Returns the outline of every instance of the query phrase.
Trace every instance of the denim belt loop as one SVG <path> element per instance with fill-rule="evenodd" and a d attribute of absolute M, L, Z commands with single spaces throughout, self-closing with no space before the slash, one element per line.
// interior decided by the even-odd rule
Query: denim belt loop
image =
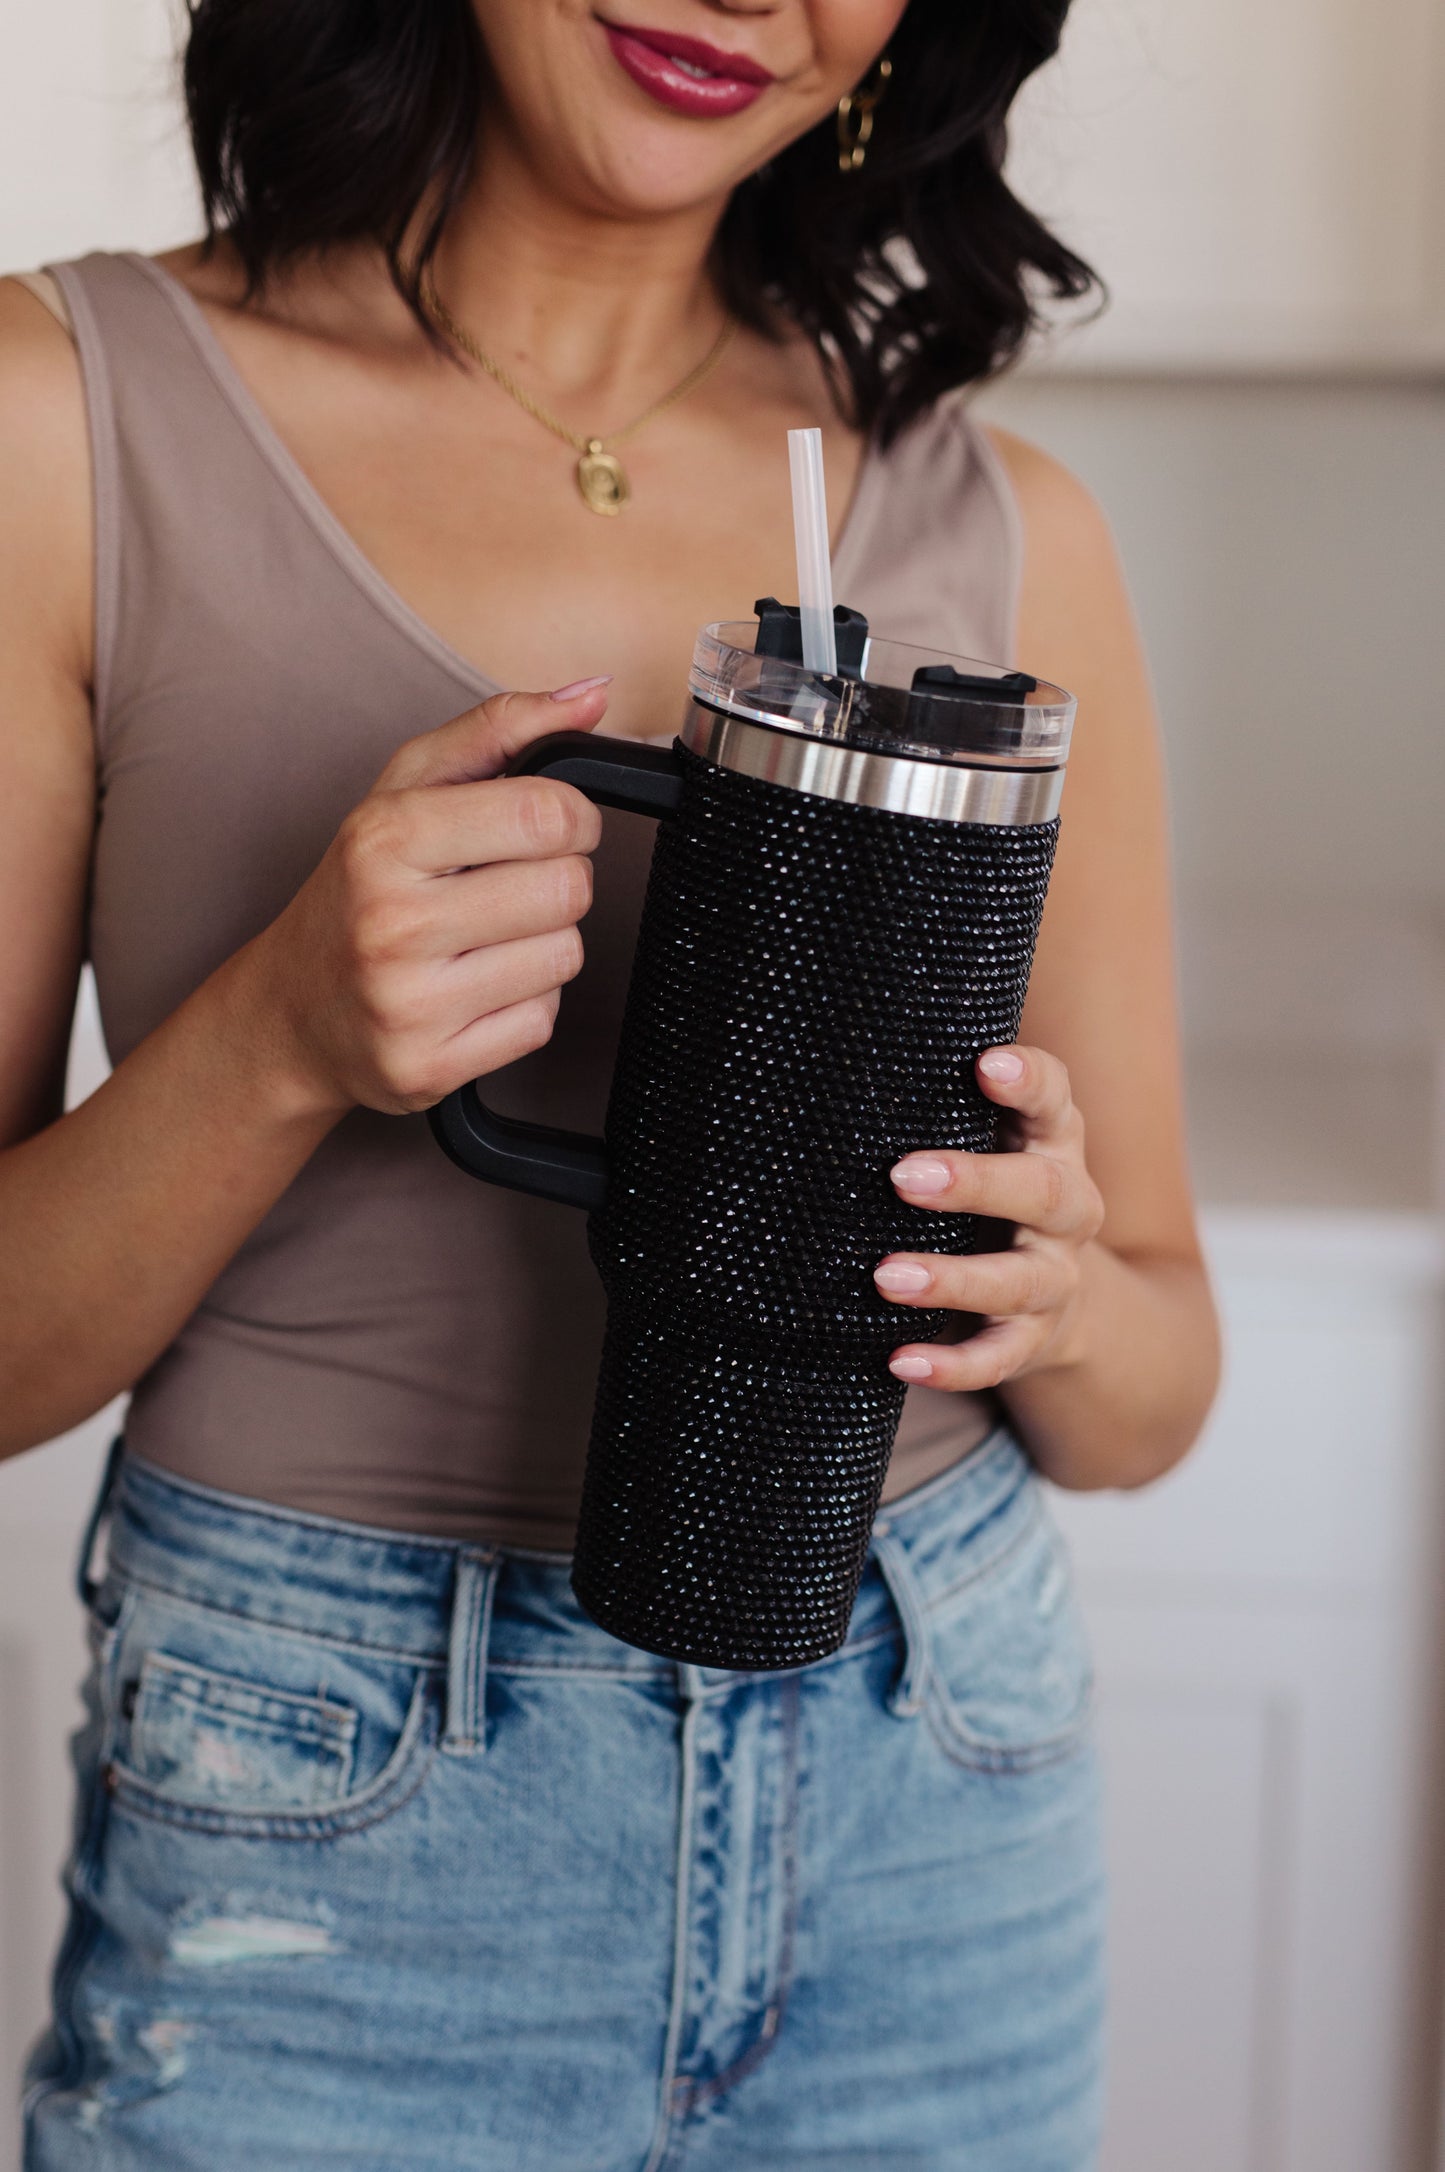
<path fill-rule="evenodd" d="M 83 1533 L 76 1563 L 75 1584 L 82 1605 L 88 1610 L 93 1607 L 99 1587 L 91 1572 L 93 1558 L 101 1530 L 108 1521 L 112 1507 L 115 1487 L 123 1458 L 124 1436 L 117 1435 L 110 1447 L 97 1492 Z"/>
<path fill-rule="evenodd" d="M 904 1546 L 885 1518 L 874 1524 L 872 1548 L 895 1608 L 904 1639 L 904 1665 L 888 1699 L 888 1709 L 898 1718 L 913 1718 L 922 1712 L 931 1666 L 929 1629 L 925 1604 Z"/>
<path fill-rule="evenodd" d="M 451 1604 L 446 1701 L 446 1727 L 440 1748 L 452 1755 L 479 1754 L 485 1750 L 485 1689 L 491 1616 L 499 1563 L 498 1550 L 467 1547 L 458 1549 Z"/>

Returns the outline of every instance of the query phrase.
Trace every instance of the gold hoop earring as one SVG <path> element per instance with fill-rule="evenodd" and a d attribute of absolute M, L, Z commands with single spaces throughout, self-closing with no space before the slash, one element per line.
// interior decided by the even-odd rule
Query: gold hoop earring
<path fill-rule="evenodd" d="M 873 131 L 875 110 L 882 100 L 893 71 L 891 60 L 885 52 L 855 88 L 840 99 L 837 109 L 837 125 L 839 168 L 842 173 L 856 172 L 863 167 Z"/>

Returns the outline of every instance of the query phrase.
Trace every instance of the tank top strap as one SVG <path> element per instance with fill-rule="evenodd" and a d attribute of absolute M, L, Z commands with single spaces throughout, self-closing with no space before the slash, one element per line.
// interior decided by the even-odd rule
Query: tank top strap
<path fill-rule="evenodd" d="M 494 690 L 396 597 L 323 504 L 239 378 L 194 298 L 160 266 L 140 255 L 99 253 L 49 268 L 70 310 L 84 381 L 91 436 L 96 533 L 95 732 L 103 778 L 132 700 L 148 700 L 170 656 L 193 658 L 211 633 L 232 641 L 239 627 L 252 629 L 258 674 L 268 628 L 294 616 L 298 596 L 357 644 L 454 685 L 456 711 Z"/>
<path fill-rule="evenodd" d="M 94 632 L 93 709 L 99 743 L 102 719 L 109 715 L 119 614 L 122 502 L 118 426 L 108 360 L 108 341 L 102 320 L 109 315 L 103 299 L 107 271 L 115 259 L 96 254 L 79 262 L 45 266 L 63 298 L 80 363 L 89 428 L 94 530 L 95 623 Z M 92 292 L 101 288 L 101 308 L 92 307 Z"/>
<path fill-rule="evenodd" d="M 835 594 L 866 612 L 877 634 L 1003 664 L 1014 665 L 1023 553 L 1022 523 L 1014 489 L 988 433 L 971 413 L 965 392 L 948 393 L 866 464 L 835 564 Z"/>
<path fill-rule="evenodd" d="M 263 606 L 264 539 L 275 523 L 275 489 L 233 404 L 176 304 L 176 282 L 139 256 L 96 253 L 74 262 L 48 266 L 68 305 L 81 366 L 90 428 L 96 543 L 95 731 L 102 768 L 129 698 L 148 687 L 172 636 L 195 640 L 198 617 L 222 604 Z"/>

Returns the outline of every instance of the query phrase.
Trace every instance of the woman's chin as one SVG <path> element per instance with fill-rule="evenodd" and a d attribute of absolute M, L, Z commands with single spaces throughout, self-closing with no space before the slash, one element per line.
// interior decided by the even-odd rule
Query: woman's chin
<path fill-rule="evenodd" d="M 753 169 L 668 135 L 662 131 L 638 130 L 633 137 L 598 146 L 577 162 L 588 205 L 622 221 L 647 221 L 721 209 L 734 188 Z"/>
<path fill-rule="evenodd" d="M 641 110 L 629 99 L 598 101 L 574 111 L 571 100 L 554 102 L 551 111 L 522 117 L 511 132 L 532 175 L 573 203 L 618 219 L 650 219 L 721 207 L 738 184 L 763 165 L 776 149 L 775 131 L 748 127 L 746 117 L 714 121 L 692 120 L 647 107 Z"/>

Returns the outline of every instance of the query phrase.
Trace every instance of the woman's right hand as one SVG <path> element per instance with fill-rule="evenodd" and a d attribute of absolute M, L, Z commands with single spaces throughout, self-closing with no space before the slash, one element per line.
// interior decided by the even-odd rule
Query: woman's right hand
<path fill-rule="evenodd" d="M 501 773 L 512 758 L 539 736 L 596 726 L 606 708 L 606 680 L 591 680 L 548 694 L 505 693 L 399 748 L 366 798 L 348 815 L 317 869 L 279 918 L 242 954 L 261 1028 L 290 1091 L 319 1113 L 340 1114 L 357 1103 L 391 1114 L 427 1109 L 456 1088 L 543 1045 L 551 1034 L 561 987 L 579 971 L 583 953 L 577 924 L 592 901 L 590 855 L 600 839 L 599 813 L 576 788 L 541 777 L 508 778 Z"/>

